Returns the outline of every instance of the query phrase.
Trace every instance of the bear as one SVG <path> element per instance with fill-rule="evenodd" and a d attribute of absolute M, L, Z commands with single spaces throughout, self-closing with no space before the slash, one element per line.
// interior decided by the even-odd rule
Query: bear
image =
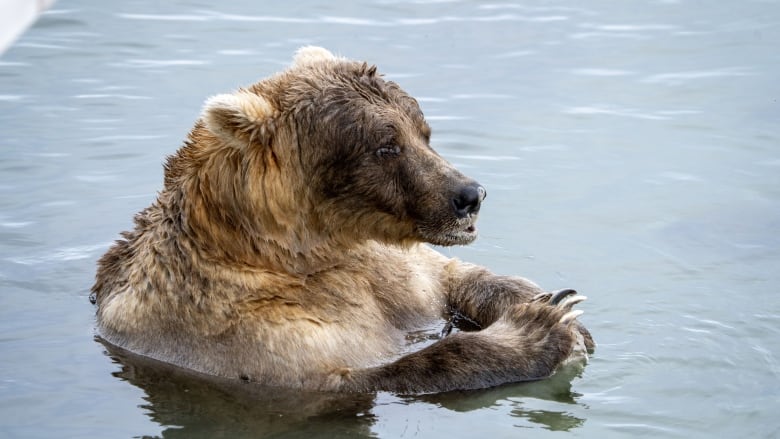
<path fill-rule="evenodd" d="M 199 373 L 271 386 L 320 391 L 430 393 L 483 388 L 550 377 L 561 364 L 586 357 L 596 344 L 572 307 L 586 298 L 569 289 L 547 292 L 526 278 L 493 274 L 486 268 L 444 256 L 431 246 L 467 245 L 477 239 L 476 221 L 487 190 L 463 174 L 430 147 L 431 131 L 416 100 L 394 82 L 385 79 L 374 65 L 337 56 L 323 48 L 307 46 L 298 50 L 290 67 L 250 86 L 209 98 L 182 146 L 165 162 L 163 188 L 153 203 L 134 217 L 134 230 L 126 232 L 100 257 L 91 298 L 96 307 L 97 336 L 113 346 Z M 407 353 L 409 333 L 443 324 L 440 337 Z"/>

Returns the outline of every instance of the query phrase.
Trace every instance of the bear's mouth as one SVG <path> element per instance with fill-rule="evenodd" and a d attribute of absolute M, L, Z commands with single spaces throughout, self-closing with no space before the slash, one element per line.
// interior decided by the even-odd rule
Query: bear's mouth
<path fill-rule="evenodd" d="M 478 230 L 473 221 L 469 221 L 467 225 L 459 225 L 453 228 L 454 230 L 445 231 L 439 235 L 440 239 L 431 240 L 433 244 L 446 246 L 461 245 L 466 245 L 475 241 L 478 235 Z"/>
<path fill-rule="evenodd" d="M 424 224 L 419 224 L 417 228 L 418 235 L 423 241 L 434 245 L 445 246 L 466 245 L 475 241 L 478 235 L 478 229 L 476 225 L 476 215 L 470 215 L 469 217 L 457 219 L 446 224 L 436 224 L 432 225 Z"/>
<path fill-rule="evenodd" d="M 467 241 L 462 244 L 467 244 L 473 242 L 477 238 L 478 232 L 476 225 L 472 223 L 470 224 L 459 233 L 455 235 L 465 241 Z M 457 243 L 460 244 L 462 243 Z"/>
<path fill-rule="evenodd" d="M 440 245 L 464 245 L 469 244 L 475 240 L 476 240 L 478 234 L 476 226 L 472 224 L 465 228 L 458 231 L 447 233 L 445 235 L 447 242 Z"/>

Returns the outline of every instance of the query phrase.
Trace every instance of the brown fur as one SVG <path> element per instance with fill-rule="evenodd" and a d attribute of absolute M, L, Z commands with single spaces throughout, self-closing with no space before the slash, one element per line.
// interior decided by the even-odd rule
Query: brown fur
<path fill-rule="evenodd" d="M 476 388 L 547 377 L 576 350 L 594 345 L 585 328 L 564 316 L 568 308 L 532 298 L 543 290 L 523 278 L 497 276 L 480 267 L 444 257 L 422 243 L 443 245 L 466 244 L 476 238 L 474 225 L 484 190 L 452 167 L 429 147 L 430 130 L 415 100 L 377 74 L 375 67 L 335 57 L 323 49 L 303 48 L 290 69 L 232 94 L 211 97 L 184 145 L 166 164 L 164 188 L 154 203 L 135 217 L 136 225 L 100 259 L 94 291 L 100 335 L 109 342 L 136 353 L 209 374 L 282 386 L 324 390 L 426 392 Z M 479 330 L 452 334 L 417 352 L 400 357 L 406 333 L 455 314 Z"/>

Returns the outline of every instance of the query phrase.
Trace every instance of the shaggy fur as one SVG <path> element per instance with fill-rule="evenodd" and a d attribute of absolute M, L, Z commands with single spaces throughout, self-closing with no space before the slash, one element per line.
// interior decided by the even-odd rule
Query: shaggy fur
<path fill-rule="evenodd" d="M 567 358 L 594 344 L 570 308 L 578 301 L 545 295 L 539 287 L 524 278 L 496 276 L 485 269 L 445 257 L 423 244 L 450 245 L 468 244 L 476 238 L 475 220 L 486 191 L 456 170 L 429 146 L 430 130 L 415 100 L 394 83 L 384 80 L 373 66 L 338 58 L 321 48 L 302 48 L 290 69 L 236 92 L 210 98 L 182 148 L 166 162 L 164 187 L 155 202 L 136 216 L 134 231 L 125 232 L 100 260 L 93 292 L 100 335 L 108 342 L 133 352 L 208 374 L 281 386 L 322 390 L 428 392 L 477 388 L 547 377 Z M 455 317 L 469 326 L 411 354 L 401 355 L 405 334 L 439 319 Z"/>

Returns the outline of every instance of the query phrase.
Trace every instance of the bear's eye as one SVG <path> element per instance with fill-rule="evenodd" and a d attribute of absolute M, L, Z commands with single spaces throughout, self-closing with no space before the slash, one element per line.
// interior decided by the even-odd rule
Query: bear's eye
<path fill-rule="evenodd" d="M 386 147 L 382 147 L 377 150 L 376 153 L 378 157 L 394 157 L 399 155 L 401 151 L 400 147 L 397 145 L 393 145 Z"/>

